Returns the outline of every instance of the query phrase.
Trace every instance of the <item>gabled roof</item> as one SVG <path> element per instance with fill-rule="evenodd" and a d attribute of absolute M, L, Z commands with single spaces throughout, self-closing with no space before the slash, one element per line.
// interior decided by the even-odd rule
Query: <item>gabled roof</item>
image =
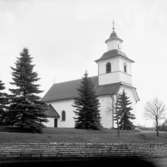
<path fill-rule="evenodd" d="M 114 50 L 110 50 L 106 52 L 97 60 L 95 61 L 98 62 L 102 60 L 106 60 L 111 58 L 118 57 L 118 56 L 130 61 L 130 62 L 134 62 L 134 61 L 127 57 L 125 53 L 120 50 L 116 49 L 112 49 Z"/>
<path fill-rule="evenodd" d="M 70 81 L 54 84 L 52 86 L 48 91 L 43 98 L 44 101 L 47 102 L 52 102 L 62 100 L 73 99 L 77 97 L 78 95 L 78 88 L 80 87 L 81 79 L 77 80 Z M 113 95 L 117 93 L 120 87 L 121 83 L 117 83 L 100 86 L 98 84 L 98 76 L 93 76 L 95 77 L 90 77 L 91 80 L 94 85 L 94 88 L 97 96 L 108 95 Z"/>
<path fill-rule="evenodd" d="M 48 117 L 55 118 L 59 118 L 60 117 L 56 110 L 55 109 L 50 103 L 47 107 L 47 111 L 46 109 L 45 113 L 47 116 Z"/>

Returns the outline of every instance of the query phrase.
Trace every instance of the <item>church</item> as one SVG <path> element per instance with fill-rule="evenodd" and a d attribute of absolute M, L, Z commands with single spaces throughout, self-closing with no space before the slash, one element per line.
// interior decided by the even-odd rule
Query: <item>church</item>
<path fill-rule="evenodd" d="M 100 103 L 100 107 L 101 125 L 105 128 L 110 128 L 114 127 L 114 118 L 113 120 L 114 106 L 117 95 L 124 91 L 125 91 L 127 95 L 130 99 L 132 103 L 131 105 L 133 109 L 133 114 L 135 111 L 135 105 L 139 100 L 139 98 L 136 89 L 132 83 L 132 75 L 131 68 L 134 61 L 127 56 L 122 50 L 122 46 L 123 40 L 119 38 L 113 25 L 113 30 L 110 36 L 105 42 L 107 46 L 107 51 L 98 59 L 94 61 L 97 63 L 98 69 L 97 76 L 90 77 L 91 81 L 93 82 L 95 91 Z M 48 122 L 44 124 L 48 127 L 67 127 L 72 128 L 76 125 L 74 119 L 75 115 L 74 111 L 75 109 L 73 106 L 74 102 L 74 98 L 78 96 L 78 91 L 76 90 L 80 87 L 81 79 L 77 79 L 79 80 L 75 80 L 59 83 L 54 83 L 48 91 L 44 96 L 43 99 L 48 105 L 48 110 L 46 111 Z"/>

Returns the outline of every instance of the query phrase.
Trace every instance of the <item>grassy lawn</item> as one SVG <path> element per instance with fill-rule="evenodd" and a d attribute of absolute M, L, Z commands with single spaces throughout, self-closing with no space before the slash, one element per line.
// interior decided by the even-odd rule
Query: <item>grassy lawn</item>
<path fill-rule="evenodd" d="M 25 143 L 29 142 L 34 143 L 39 142 L 43 143 L 48 142 L 83 142 L 104 143 L 167 143 L 167 134 L 166 132 L 160 133 L 160 137 L 156 137 L 154 133 L 147 132 L 129 131 L 123 131 L 122 130 L 120 138 L 119 136 L 118 138 L 115 130 L 105 130 L 105 129 L 100 131 L 88 130 L 78 130 L 70 128 L 60 128 L 56 129 L 52 128 L 45 128 L 43 134 L 24 133 L 4 132 L 0 132 L 0 143 Z"/>

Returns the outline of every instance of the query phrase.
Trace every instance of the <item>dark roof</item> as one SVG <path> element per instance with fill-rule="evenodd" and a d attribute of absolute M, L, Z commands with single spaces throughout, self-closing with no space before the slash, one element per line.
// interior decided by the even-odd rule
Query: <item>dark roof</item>
<path fill-rule="evenodd" d="M 116 40 L 120 40 L 118 41 L 123 42 L 123 40 L 117 36 L 116 32 L 114 31 L 113 31 L 110 36 L 105 42 L 106 43 L 109 41 Z"/>
<path fill-rule="evenodd" d="M 52 86 L 48 91 L 43 98 L 44 101 L 47 102 L 51 102 L 60 100 L 73 99 L 77 97 L 78 95 L 78 90 L 76 90 L 80 87 L 81 79 L 77 80 L 69 81 L 66 82 L 54 84 Z M 120 87 L 121 83 L 117 83 L 100 86 L 98 84 L 98 77 L 96 76 L 94 77 L 90 77 L 91 80 L 94 85 L 96 94 L 98 96 L 107 95 L 111 95 L 116 94 Z"/>
<path fill-rule="evenodd" d="M 60 117 L 56 110 L 54 108 L 50 103 L 47 107 L 47 111 L 46 109 L 45 113 L 47 116 L 48 117 L 59 118 Z"/>
<path fill-rule="evenodd" d="M 129 62 L 134 62 L 134 61 L 128 58 L 125 53 L 120 50 L 116 49 L 112 49 L 114 50 L 110 50 L 104 53 L 100 58 L 101 59 L 96 60 L 96 62 L 103 60 L 106 60 L 110 58 L 118 57 L 119 56 L 125 59 L 131 61 Z"/>

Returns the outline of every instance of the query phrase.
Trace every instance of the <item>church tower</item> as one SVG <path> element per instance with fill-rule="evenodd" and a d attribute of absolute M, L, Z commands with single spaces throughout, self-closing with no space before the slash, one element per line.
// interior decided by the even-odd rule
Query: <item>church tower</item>
<path fill-rule="evenodd" d="M 99 86 L 104 85 L 116 83 L 122 82 L 120 83 L 126 84 L 130 86 L 132 86 L 132 82 L 131 67 L 132 63 L 134 63 L 134 61 L 127 57 L 125 53 L 121 51 L 123 40 L 120 38 L 119 38 L 115 30 L 114 23 L 113 24 L 113 30 L 111 34 L 107 40 L 105 42 L 107 46 L 107 50 L 96 62 L 98 65 L 98 82 Z"/>

